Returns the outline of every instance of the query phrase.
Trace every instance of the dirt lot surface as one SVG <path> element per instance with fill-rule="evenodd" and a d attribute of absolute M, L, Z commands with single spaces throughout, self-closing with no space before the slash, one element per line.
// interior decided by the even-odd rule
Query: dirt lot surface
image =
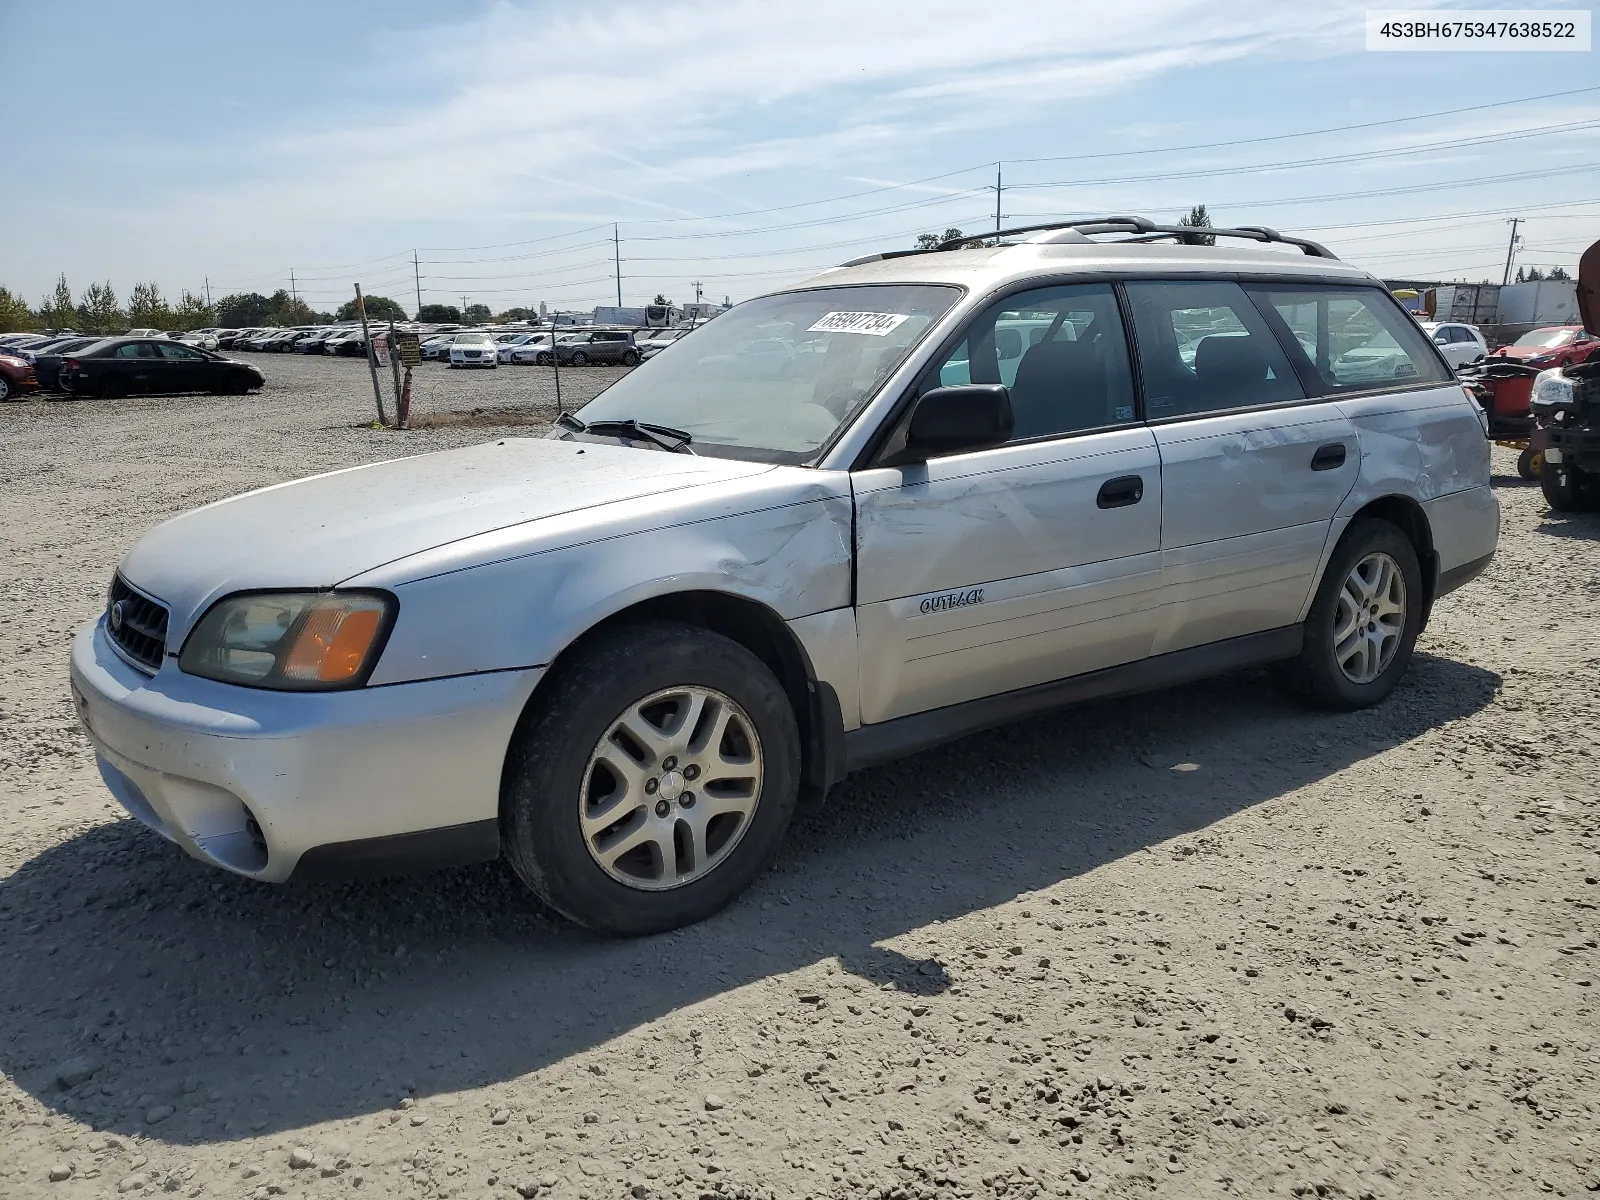
<path fill-rule="evenodd" d="M 73 720 L 64 667 L 70 631 L 97 612 L 116 559 L 146 526 L 177 511 L 272 480 L 501 435 L 493 427 L 374 432 L 363 364 L 267 357 L 268 390 L 236 401 L 204 397 L 0 406 L 0 987 L 0 1196 L 618 1197 L 1515 1196 L 1600 1190 L 1600 1029 L 1596 1020 L 1600 778 L 1600 516 L 1555 517 L 1499 454 L 1504 540 L 1488 575 L 1440 603 L 1402 688 L 1378 710 L 1335 717 L 1294 707 L 1257 672 L 1044 717 L 854 777 L 797 829 L 776 870 L 724 915 L 673 936 L 605 942 L 546 916 L 499 864 L 396 881 L 274 890 L 194 863 L 114 809 Z M 419 373 L 418 412 L 548 404 L 546 370 L 507 370 L 463 379 L 431 366 Z M 564 372 L 593 390 L 608 374 Z"/>

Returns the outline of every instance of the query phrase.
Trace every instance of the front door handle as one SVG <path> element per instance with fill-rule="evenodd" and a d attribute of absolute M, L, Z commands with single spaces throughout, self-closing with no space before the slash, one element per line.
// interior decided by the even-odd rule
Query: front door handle
<path fill-rule="evenodd" d="M 1319 447 L 1315 452 L 1311 461 L 1311 469 L 1315 471 L 1333 470 L 1342 466 L 1346 460 L 1346 446 L 1342 443 L 1332 443 Z"/>
<path fill-rule="evenodd" d="M 1141 476 L 1134 475 L 1112 478 L 1105 482 L 1099 490 L 1097 497 L 1097 505 L 1101 510 L 1132 505 L 1139 502 L 1143 495 L 1143 481 Z"/>

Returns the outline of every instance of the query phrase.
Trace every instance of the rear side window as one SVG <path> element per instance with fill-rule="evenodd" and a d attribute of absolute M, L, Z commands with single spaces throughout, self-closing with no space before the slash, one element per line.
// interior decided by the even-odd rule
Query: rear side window
<path fill-rule="evenodd" d="M 1297 401 L 1306 395 L 1279 342 L 1244 290 L 1237 283 L 1209 281 L 1134 282 L 1125 285 L 1132 311 L 1144 381 L 1147 419 L 1152 420 Z"/>
<path fill-rule="evenodd" d="M 1330 287 L 1275 287 L 1264 285 L 1250 289 L 1266 317 L 1282 326 L 1285 341 L 1296 354 L 1298 369 L 1309 390 L 1316 395 L 1375 389 L 1390 386 L 1445 381 L 1450 376 L 1430 345 L 1428 335 L 1383 292 L 1370 288 Z M 1463 341 L 1471 336 L 1462 328 Z"/>

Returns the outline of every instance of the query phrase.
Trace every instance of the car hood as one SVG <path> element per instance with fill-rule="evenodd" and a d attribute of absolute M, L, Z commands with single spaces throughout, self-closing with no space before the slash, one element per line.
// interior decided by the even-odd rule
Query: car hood
<path fill-rule="evenodd" d="M 215 599 L 243 589 L 329 588 L 382 565 L 478 534 L 679 489 L 757 475 L 774 469 L 766 464 L 673 454 L 588 442 L 579 447 L 561 440 L 514 438 L 355 468 L 265 488 L 200 508 L 156 526 L 132 547 L 119 569 L 128 583 L 169 605 L 172 632 L 182 634 Z"/>

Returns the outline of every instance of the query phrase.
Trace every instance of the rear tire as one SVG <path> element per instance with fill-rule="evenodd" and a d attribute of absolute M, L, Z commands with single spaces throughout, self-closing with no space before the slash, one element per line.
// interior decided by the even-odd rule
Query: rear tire
<path fill-rule="evenodd" d="M 1531 448 L 1527 448 L 1520 453 L 1517 462 L 1517 470 L 1520 477 L 1527 481 L 1537 481 L 1541 479 L 1543 456 L 1542 451 Z"/>
<path fill-rule="evenodd" d="M 579 351 L 573 354 L 570 361 L 570 366 L 579 367 L 588 365 L 589 360 L 587 356 L 584 352 Z"/>
<path fill-rule="evenodd" d="M 111 400 L 123 398 L 128 394 L 128 387 L 125 379 L 116 375 L 110 375 L 102 379 L 97 389 L 97 394 L 100 399 Z"/>
<path fill-rule="evenodd" d="M 0 376 L 0 402 L 8 402 L 12 397 L 12 387 L 8 379 L 4 376 Z"/>
<path fill-rule="evenodd" d="M 551 365 L 552 360 L 549 353 L 540 353 L 535 358 L 536 365 L 545 366 Z"/>
<path fill-rule="evenodd" d="M 504 768 L 500 818 L 502 845 L 517 875 L 551 907 L 590 929 L 625 937 L 661 932 L 702 920 L 724 907 L 767 869 L 777 852 L 795 809 L 802 765 L 796 717 L 782 685 L 755 655 L 726 636 L 677 622 L 657 621 L 620 628 L 603 636 L 548 680 L 520 721 Z M 681 709 L 677 693 L 702 697 L 705 708 Z M 750 763 L 726 775 L 717 763 Z M 635 846 L 620 856 L 613 849 L 623 839 Z M 688 713 L 706 714 L 692 728 Z M 718 779 L 734 790 L 710 790 Z"/>
<path fill-rule="evenodd" d="M 639 363 L 639 356 L 636 351 L 629 350 L 624 353 L 621 359 L 622 365 L 631 368 L 635 366 Z"/>
<path fill-rule="evenodd" d="M 1423 581 L 1415 547 L 1400 529 L 1384 520 L 1362 517 L 1351 523 L 1330 558 L 1305 623 L 1301 655 L 1279 667 L 1279 678 L 1292 690 L 1316 706 L 1347 712 L 1379 703 L 1391 693 L 1408 666 L 1422 622 L 1424 602 Z"/>

